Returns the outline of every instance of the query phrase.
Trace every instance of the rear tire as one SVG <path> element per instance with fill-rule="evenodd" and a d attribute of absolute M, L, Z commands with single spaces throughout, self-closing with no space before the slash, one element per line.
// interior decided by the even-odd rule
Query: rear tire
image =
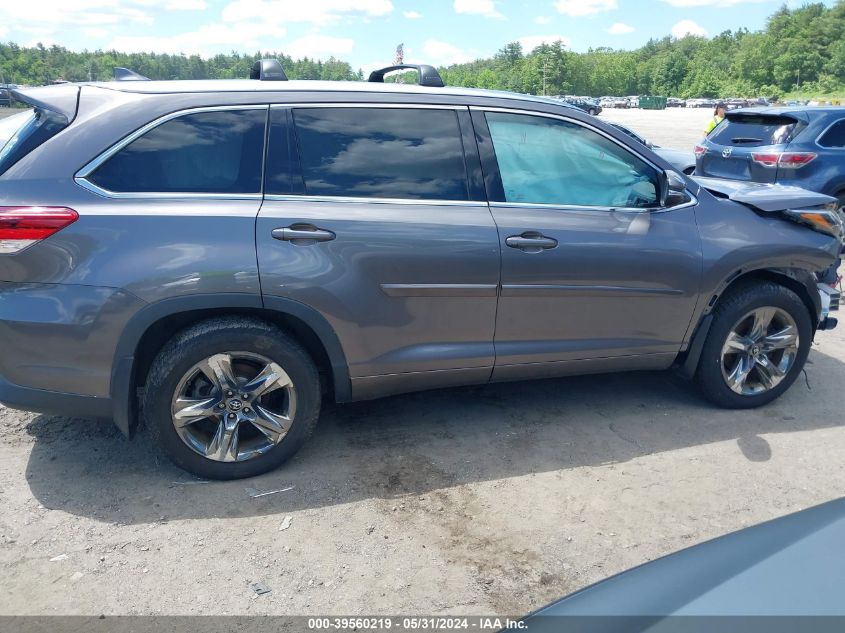
<path fill-rule="evenodd" d="M 196 324 L 175 335 L 160 351 L 153 362 L 147 378 L 142 404 L 143 419 L 155 443 L 177 466 L 202 478 L 215 479 L 236 479 L 255 476 L 275 469 L 292 456 L 314 430 L 320 410 L 321 394 L 318 372 L 309 354 L 293 339 L 277 328 L 260 320 L 240 317 L 221 317 Z"/>
<path fill-rule="evenodd" d="M 780 396 L 790 387 L 804 367 L 810 349 L 813 333 L 810 313 L 799 297 L 789 289 L 771 282 L 742 285 L 728 291 L 713 311 L 714 319 L 703 348 L 696 375 L 696 379 L 705 397 L 718 406 L 734 409 L 754 408 L 767 404 Z M 790 342 L 790 336 L 798 337 Z"/>

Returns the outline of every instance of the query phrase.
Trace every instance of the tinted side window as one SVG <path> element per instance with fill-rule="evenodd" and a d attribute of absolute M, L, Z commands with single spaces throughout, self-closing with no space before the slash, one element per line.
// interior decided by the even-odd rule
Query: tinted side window
<path fill-rule="evenodd" d="M 168 121 L 150 130 L 123 148 L 99 167 L 87 178 L 104 189 L 115 192 L 216 193 L 225 194 L 260 193 L 266 109 L 213 111 L 188 114 Z"/>
<path fill-rule="evenodd" d="M 659 203 L 657 170 L 620 146 L 592 130 L 570 122 L 536 116 L 488 112 L 486 116 L 501 176 L 506 202 L 564 205 L 642 208 L 655 206 Z"/>
<path fill-rule="evenodd" d="M 845 120 L 840 120 L 828 129 L 818 141 L 820 146 L 832 148 L 845 148 Z"/>
<path fill-rule="evenodd" d="M 306 195 L 426 199 L 468 200 L 468 193 L 462 143 L 456 113 L 452 110 L 422 109 L 342 108 L 306 108 L 293 110 Z"/>

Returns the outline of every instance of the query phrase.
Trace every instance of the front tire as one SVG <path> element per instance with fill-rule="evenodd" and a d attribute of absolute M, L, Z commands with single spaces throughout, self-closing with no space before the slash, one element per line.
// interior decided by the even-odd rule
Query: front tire
<path fill-rule="evenodd" d="M 703 394 L 712 402 L 724 408 L 741 409 L 759 407 L 776 399 L 790 387 L 803 368 L 808 356 L 813 334 L 810 313 L 799 297 L 789 289 L 769 281 L 732 289 L 721 299 L 714 310 L 714 319 L 703 348 L 696 377 Z"/>
<path fill-rule="evenodd" d="M 310 356 L 298 343 L 276 327 L 254 318 L 223 317 L 196 324 L 175 335 L 155 357 L 147 378 L 142 404 L 143 419 L 155 443 L 178 466 L 202 478 L 217 479 L 236 479 L 255 476 L 276 468 L 293 455 L 313 431 L 320 411 L 320 385 L 318 373 Z"/>

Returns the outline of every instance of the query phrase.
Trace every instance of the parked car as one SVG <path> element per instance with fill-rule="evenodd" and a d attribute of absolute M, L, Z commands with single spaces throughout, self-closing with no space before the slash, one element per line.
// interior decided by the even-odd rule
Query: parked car
<path fill-rule="evenodd" d="M 599 105 L 604 109 L 611 109 L 615 107 L 615 99 L 612 97 L 602 97 L 599 101 Z"/>
<path fill-rule="evenodd" d="M 687 107 L 687 102 L 679 98 L 669 97 L 667 100 L 667 107 L 676 107 L 683 108 Z"/>
<path fill-rule="evenodd" d="M 631 108 L 639 108 L 639 96 L 633 95 L 634 96 L 629 96 L 626 98 L 628 103 L 628 107 Z"/>
<path fill-rule="evenodd" d="M 276 467 L 295 453 L 316 426 L 323 397 L 342 403 L 431 388 L 599 372 L 671 368 L 696 379 L 706 397 L 721 407 L 744 408 L 762 406 L 781 395 L 800 374 L 816 331 L 834 327 L 838 293 L 817 280 L 838 256 L 842 234 L 826 195 L 777 187 L 760 191 L 728 181 L 690 180 L 645 146 L 605 123 L 556 100 L 501 92 L 444 87 L 434 67 L 416 66 L 419 85 L 382 83 L 392 67 L 372 72 L 367 83 L 288 81 L 278 62 L 257 62 L 249 81 L 130 81 L 17 89 L 14 96 L 32 107 L 0 154 L 0 401 L 10 406 L 71 416 L 111 418 L 130 437 L 142 419 L 156 444 L 174 463 L 202 477 L 226 479 L 256 475 Z"/>
<path fill-rule="evenodd" d="M 663 147 L 653 144 L 627 127 L 619 123 L 611 122 L 611 125 L 641 144 L 646 146 L 683 173 L 689 175 L 694 173 L 696 165 L 696 160 L 694 152 L 686 152 Z"/>
<path fill-rule="evenodd" d="M 731 111 L 727 113 L 726 118 L 713 132 L 696 147 L 697 165 L 696 173 L 700 175 L 764 183 L 776 183 L 798 186 L 837 198 L 840 209 L 845 210 L 845 108 L 814 108 L 800 106 Z"/>
<path fill-rule="evenodd" d="M 601 105 L 598 102 L 591 99 L 587 99 L 580 97 L 569 97 L 563 96 L 561 100 L 593 116 L 597 116 L 603 109 Z"/>
<path fill-rule="evenodd" d="M 838 499 L 806 510 L 740 530 L 652 561 L 587 587 L 535 612 L 524 619 L 522 628 L 533 633 L 584 630 L 611 633 L 650 630 L 711 630 L 714 622 L 719 621 L 718 630 L 751 631 L 793 630 L 795 621 L 802 621 L 801 631 L 829 631 L 833 622 L 845 615 L 845 603 L 841 598 L 841 589 L 845 576 L 845 549 L 837 545 L 845 539 L 845 499 Z"/>
<path fill-rule="evenodd" d="M 9 89 L 0 87 L 0 107 L 11 107 L 12 103 L 11 93 Z"/>
<path fill-rule="evenodd" d="M 615 97 L 613 103 L 614 108 L 622 109 L 626 109 L 630 107 L 630 103 L 627 98 L 623 97 Z"/>

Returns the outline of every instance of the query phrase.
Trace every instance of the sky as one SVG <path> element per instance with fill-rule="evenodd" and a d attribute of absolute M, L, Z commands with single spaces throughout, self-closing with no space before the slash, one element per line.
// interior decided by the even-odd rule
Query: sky
<path fill-rule="evenodd" d="M 560 40 L 573 51 L 585 51 L 591 47 L 636 48 L 652 37 L 717 34 L 728 29 L 759 29 L 784 0 L 37 0 L 36 9 L 24 0 L 0 0 L 0 41 L 13 41 L 22 45 L 57 44 L 75 50 L 113 49 L 129 52 L 145 51 L 210 55 L 223 52 L 282 51 L 294 57 L 340 58 L 365 71 L 392 63 L 397 43 L 405 45 L 405 61 L 441 65 L 488 57 L 508 42 L 519 40 L 527 51 L 544 41 Z M 800 6 L 802 0 L 786 0 L 790 6 Z"/>

